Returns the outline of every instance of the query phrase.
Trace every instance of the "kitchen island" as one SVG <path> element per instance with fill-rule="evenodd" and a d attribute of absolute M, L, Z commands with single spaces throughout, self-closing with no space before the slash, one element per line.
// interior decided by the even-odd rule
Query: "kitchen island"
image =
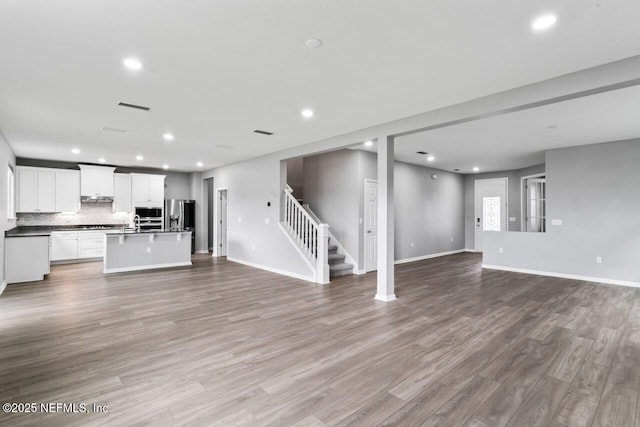
<path fill-rule="evenodd" d="M 160 230 L 146 231 L 120 231 L 108 231 L 105 236 L 104 273 L 113 273 L 191 265 L 191 231 Z"/>

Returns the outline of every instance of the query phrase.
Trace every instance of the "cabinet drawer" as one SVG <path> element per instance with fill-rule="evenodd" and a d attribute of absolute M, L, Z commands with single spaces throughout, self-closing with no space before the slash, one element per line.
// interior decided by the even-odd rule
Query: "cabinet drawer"
<path fill-rule="evenodd" d="M 102 248 L 81 248 L 79 249 L 78 258 L 82 259 L 85 258 L 96 258 L 103 257 L 104 255 L 104 248 L 100 247 Z"/>
<path fill-rule="evenodd" d="M 79 248 L 82 249 L 102 249 L 104 245 L 104 238 L 97 238 L 92 239 L 83 239 L 79 240 Z"/>
<path fill-rule="evenodd" d="M 51 235 L 52 239 L 77 239 L 78 237 L 78 232 L 76 231 L 54 231 L 56 232 L 51 232 Z"/>

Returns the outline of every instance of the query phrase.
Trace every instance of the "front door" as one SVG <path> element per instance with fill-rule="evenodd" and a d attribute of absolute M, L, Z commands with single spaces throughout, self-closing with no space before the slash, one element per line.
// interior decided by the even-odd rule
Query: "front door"
<path fill-rule="evenodd" d="M 490 231 L 506 231 L 508 222 L 508 203 L 507 196 L 508 178 L 487 179 L 475 180 L 475 207 L 476 251 L 482 252 L 483 248 L 483 233 Z"/>
<path fill-rule="evenodd" d="M 377 181 L 369 180 L 365 180 L 365 216 L 364 220 L 365 258 L 365 268 L 367 272 L 373 271 L 377 270 Z"/>

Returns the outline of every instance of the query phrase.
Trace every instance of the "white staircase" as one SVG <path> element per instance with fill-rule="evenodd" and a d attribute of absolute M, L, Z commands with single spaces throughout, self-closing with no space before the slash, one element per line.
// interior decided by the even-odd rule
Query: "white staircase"
<path fill-rule="evenodd" d="M 300 251 L 315 271 L 315 282 L 323 284 L 329 283 L 330 276 L 329 257 L 329 225 L 320 223 L 313 218 L 293 196 L 291 187 L 287 186 L 284 191 L 285 195 L 284 200 L 284 214 L 283 227 L 297 246 Z"/>

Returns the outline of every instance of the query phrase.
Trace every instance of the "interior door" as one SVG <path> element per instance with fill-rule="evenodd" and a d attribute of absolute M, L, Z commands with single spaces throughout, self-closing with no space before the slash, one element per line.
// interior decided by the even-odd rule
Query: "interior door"
<path fill-rule="evenodd" d="M 219 209 L 218 213 L 219 223 L 219 232 L 218 234 L 219 238 L 219 256 L 227 256 L 227 235 L 228 213 L 228 195 L 227 190 L 219 190 L 219 204 L 218 202 Z"/>
<path fill-rule="evenodd" d="M 475 180 L 475 205 L 476 251 L 482 252 L 483 248 L 483 233 L 493 231 L 507 231 L 508 219 L 508 178 L 503 178 Z"/>
<path fill-rule="evenodd" d="M 372 180 L 365 180 L 365 217 L 364 221 L 365 257 L 365 268 L 367 272 L 373 271 L 377 270 L 377 182 Z"/>

